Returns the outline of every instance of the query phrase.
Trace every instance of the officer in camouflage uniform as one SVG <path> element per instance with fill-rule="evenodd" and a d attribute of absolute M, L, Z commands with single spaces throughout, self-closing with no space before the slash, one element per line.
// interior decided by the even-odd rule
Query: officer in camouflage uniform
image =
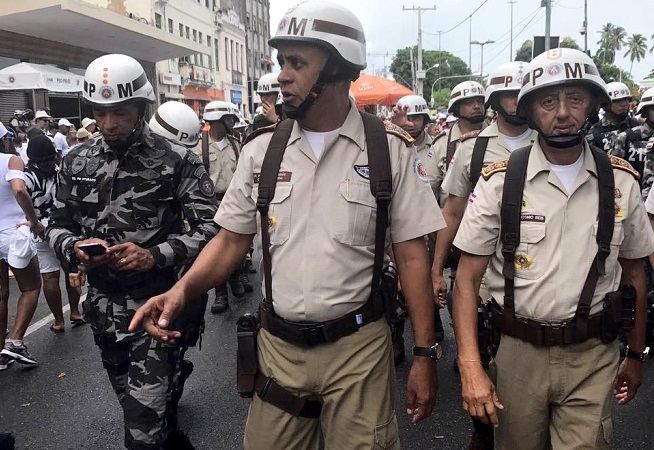
<path fill-rule="evenodd" d="M 144 120 L 146 105 L 155 101 L 152 87 L 141 65 L 131 57 L 114 54 L 99 57 L 89 65 L 85 73 L 84 99 L 90 103 L 102 135 L 75 148 L 64 158 L 47 236 L 49 242 L 63 262 L 70 266 L 81 263 L 88 274 L 89 289 L 83 310 L 85 319 L 92 327 L 96 344 L 100 347 L 103 363 L 124 412 L 125 446 L 129 449 L 182 449 L 193 448 L 187 438 L 177 430 L 177 404 L 181 391 L 180 361 L 187 346 L 195 343 L 191 340 L 174 346 L 157 343 L 141 330 L 130 333 L 127 327 L 136 309 L 149 298 L 166 290 L 174 284 L 177 272 L 190 263 L 218 230 L 212 219 L 217 209 L 214 188 L 199 158 L 189 150 L 152 132 Z M 198 333 L 205 303 L 197 302 L 201 307 L 192 316 L 197 320 L 180 320 L 175 326 Z M 81 245 L 96 242 L 105 247 L 99 256 L 91 256 L 91 250 L 83 251 Z M 183 234 L 182 216 L 188 221 L 191 230 Z"/>
<path fill-rule="evenodd" d="M 625 159 L 641 174 L 640 183 L 643 201 L 645 201 L 654 180 L 654 162 L 648 163 L 646 168 L 645 160 L 652 157 L 648 147 L 648 142 L 654 135 L 654 88 L 651 88 L 644 92 L 639 103 L 636 111 L 641 117 L 645 119 L 644 123 L 619 134 L 616 138 L 613 148 L 609 154 Z"/>
<path fill-rule="evenodd" d="M 602 105 L 605 112 L 604 116 L 596 123 L 592 126 L 586 137 L 589 143 L 607 152 L 613 149 L 615 140 L 619 134 L 639 125 L 638 121 L 631 117 L 629 110 L 629 105 L 632 100 L 632 96 L 630 90 L 624 83 L 618 82 L 612 82 L 607 84 L 607 88 L 611 102 Z"/>

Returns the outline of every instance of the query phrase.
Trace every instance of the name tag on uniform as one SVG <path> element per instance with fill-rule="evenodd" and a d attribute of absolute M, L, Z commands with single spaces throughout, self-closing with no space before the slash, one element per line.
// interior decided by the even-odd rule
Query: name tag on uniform
<path fill-rule="evenodd" d="M 96 178 L 92 177 L 78 176 L 71 176 L 71 181 L 77 184 L 94 185 L 98 184 Z"/>
<path fill-rule="evenodd" d="M 520 220 L 524 222 L 533 222 L 544 223 L 545 221 L 545 216 L 541 215 L 531 214 L 521 214 Z"/>
<path fill-rule="evenodd" d="M 288 171 L 279 171 L 277 177 L 277 182 L 290 182 L 292 177 L 292 172 Z M 255 184 L 259 183 L 260 177 L 261 176 L 260 172 L 257 172 L 253 173 L 253 179 Z"/>

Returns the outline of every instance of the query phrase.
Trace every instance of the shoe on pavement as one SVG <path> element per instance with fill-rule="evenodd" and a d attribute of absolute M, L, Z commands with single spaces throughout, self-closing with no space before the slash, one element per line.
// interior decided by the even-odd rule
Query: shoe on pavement
<path fill-rule="evenodd" d="M 177 386 L 173 389 L 172 396 L 176 406 L 183 394 L 184 386 L 185 382 L 190 376 L 194 370 L 194 366 L 192 362 L 188 360 L 182 360 L 180 363 L 180 373 Z"/>
<path fill-rule="evenodd" d="M 244 286 L 241 281 L 239 276 L 234 276 L 229 280 L 229 284 L 232 292 L 232 295 L 237 298 L 242 298 L 245 294 L 245 290 Z"/>
<path fill-rule="evenodd" d="M 228 296 L 227 289 L 226 285 L 224 285 L 216 288 L 216 297 L 211 307 L 211 314 L 219 314 L 227 310 L 229 306 L 228 301 Z"/>
<path fill-rule="evenodd" d="M 473 432 L 468 446 L 468 450 L 494 450 L 494 428 L 492 424 L 485 424 L 477 421 L 473 423 Z"/>
<path fill-rule="evenodd" d="M 6 342 L 5 347 L 0 353 L 1 354 L 13 358 L 16 362 L 27 365 L 36 365 L 37 361 L 31 356 L 27 349 L 26 345 L 17 346 L 11 342 Z"/>
<path fill-rule="evenodd" d="M 6 355 L 2 354 L 0 354 L 0 371 L 6 370 L 9 366 L 15 362 L 16 361 L 12 358 Z"/>
<path fill-rule="evenodd" d="M 247 271 L 242 271 L 239 275 L 239 279 L 244 289 L 245 294 L 246 293 L 252 293 L 253 291 L 253 286 L 250 281 L 246 272 Z"/>

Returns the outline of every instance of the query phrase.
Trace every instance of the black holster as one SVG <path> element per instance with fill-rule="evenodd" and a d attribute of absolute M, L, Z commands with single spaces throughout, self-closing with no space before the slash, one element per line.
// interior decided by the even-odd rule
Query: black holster
<path fill-rule="evenodd" d="M 238 319 L 237 324 L 237 391 L 242 397 L 250 398 L 254 395 L 256 377 L 258 370 L 257 346 L 256 342 L 260 321 L 258 314 L 246 313 Z"/>
<path fill-rule="evenodd" d="M 607 293 L 603 301 L 603 308 L 601 314 L 601 341 L 606 344 L 614 341 L 618 336 L 620 328 L 622 309 L 622 290 Z"/>
<path fill-rule="evenodd" d="M 398 274 L 394 264 L 389 264 L 383 269 L 381 279 L 380 292 L 384 313 L 389 324 L 397 323 L 398 317 Z"/>
<path fill-rule="evenodd" d="M 484 368 L 488 368 L 490 361 L 494 356 L 497 349 L 495 343 L 492 316 L 490 305 L 479 303 L 477 319 L 478 337 L 478 343 L 482 364 Z"/>

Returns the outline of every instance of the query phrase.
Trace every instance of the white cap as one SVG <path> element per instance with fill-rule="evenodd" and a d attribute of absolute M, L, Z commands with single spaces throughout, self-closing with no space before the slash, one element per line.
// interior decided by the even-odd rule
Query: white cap
<path fill-rule="evenodd" d="M 91 136 L 90 132 L 85 128 L 83 126 L 76 131 L 76 138 L 79 139 L 83 139 L 87 138 Z"/>
<path fill-rule="evenodd" d="M 63 126 L 70 127 L 73 125 L 67 119 L 63 118 L 58 121 L 58 126 Z"/>
<path fill-rule="evenodd" d="M 408 95 L 401 98 L 397 101 L 397 107 L 401 107 L 408 106 L 408 109 L 406 113 L 407 116 L 418 115 L 426 115 L 428 121 L 432 119 L 430 111 L 425 100 L 422 96 L 416 95 Z"/>
<path fill-rule="evenodd" d="M 97 120 L 86 117 L 82 119 L 81 124 L 82 128 L 87 128 L 89 125 L 94 124 L 97 122 L 95 121 Z"/>
<path fill-rule="evenodd" d="M 85 100 L 94 105 L 110 107 L 134 100 L 140 100 L 150 103 L 155 103 L 154 90 L 141 64 L 132 57 L 122 54 L 108 54 L 97 58 L 88 65 L 84 77 L 84 91 L 83 96 Z"/>
<path fill-rule="evenodd" d="M 626 98 L 632 100 L 632 95 L 627 85 L 621 82 L 609 82 L 606 87 L 611 101 L 621 100 Z"/>
<path fill-rule="evenodd" d="M 278 73 L 267 73 L 262 75 L 258 82 L 256 91 L 259 95 L 264 94 L 277 93 L 281 91 L 280 85 L 278 81 Z"/>
<path fill-rule="evenodd" d="M 208 103 L 205 107 L 203 114 L 203 119 L 206 121 L 215 121 L 219 120 L 224 116 L 234 116 L 236 122 L 238 121 L 240 116 L 238 108 L 235 104 L 229 102 L 221 101 L 213 101 Z"/>
<path fill-rule="evenodd" d="M 454 123 L 458 121 L 458 120 L 455 116 L 451 115 L 448 115 L 445 121 L 447 123 Z"/>
<path fill-rule="evenodd" d="M 192 108 L 183 103 L 175 101 L 169 101 L 161 105 L 149 121 L 149 126 L 153 132 L 176 142 L 187 147 L 193 147 L 197 144 L 201 127 L 199 117 Z"/>
<path fill-rule="evenodd" d="M 637 112 L 635 113 L 640 114 L 643 108 L 650 106 L 654 106 L 654 88 L 649 88 L 642 94 L 641 99 L 637 107 Z"/>
<path fill-rule="evenodd" d="M 485 93 L 485 103 L 486 107 L 489 107 L 495 93 L 504 92 L 513 92 L 517 95 L 521 88 L 527 65 L 523 62 L 516 61 L 500 65 L 493 74 Z"/>
<path fill-rule="evenodd" d="M 473 81 L 465 81 L 458 84 L 453 88 L 448 105 L 448 110 L 454 112 L 455 105 L 461 101 L 473 98 L 480 98 L 481 102 L 485 101 L 485 91 L 483 87 L 480 83 Z M 456 111 L 456 112 L 458 116 L 458 111 Z"/>
<path fill-rule="evenodd" d="M 38 110 L 35 114 L 35 120 L 38 119 L 49 119 L 51 118 L 46 111 L 42 110 Z"/>
<path fill-rule="evenodd" d="M 19 269 L 25 268 L 36 254 L 36 248 L 30 230 L 26 225 L 21 225 L 13 234 L 10 241 L 8 260 L 8 263 L 11 267 Z"/>

